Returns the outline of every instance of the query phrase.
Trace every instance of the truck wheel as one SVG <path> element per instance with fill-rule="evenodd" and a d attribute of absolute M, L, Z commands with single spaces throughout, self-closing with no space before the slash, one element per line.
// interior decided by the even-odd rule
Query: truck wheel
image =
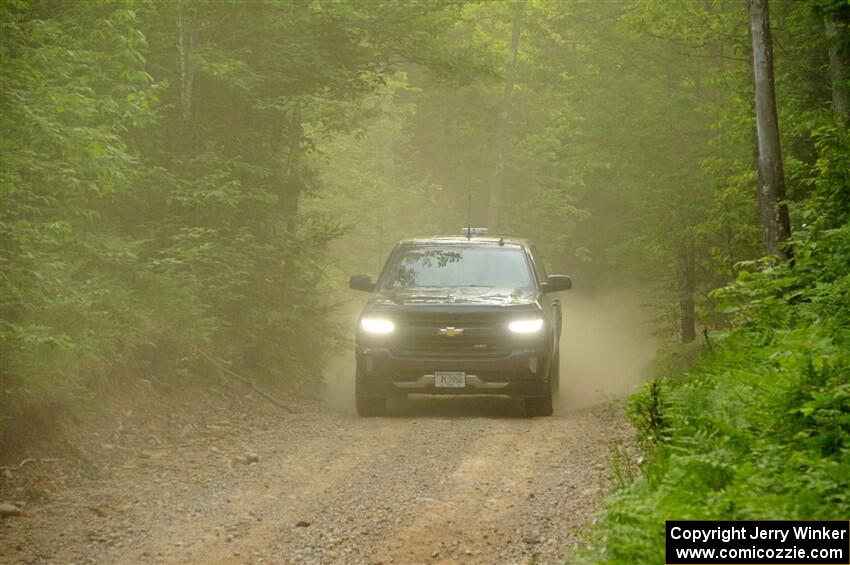
<path fill-rule="evenodd" d="M 382 397 L 366 396 L 361 393 L 361 384 L 359 376 L 356 380 L 355 392 L 356 410 L 359 416 L 364 417 L 375 417 L 384 415 L 386 406 L 386 398 Z"/>
<path fill-rule="evenodd" d="M 550 375 L 547 375 L 544 390 L 544 396 L 540 397 L 525 398 L 525 409 L 527 417 L 551 416 L 553 413 L 553 396 L 552 385 L 550 380 L 552 375 L 552 370 L 550 367 Z"/>
<path fill-rule="evenodd" d="M 550 384 L 552 391 L 552 395 L 556 400 L 559 396 L 560 386 L 560 376 L 559 351 L 555 353 L 555 354 L 551 362 L 552 364 L 550 368 Z"/>
<path fill-rule="evenodd" d="M 357 395 L 356 398 L 356 409 L 359 416 L 364 417 L 374 417 L 383 416 L 385 412 L 386 399 L 382 397 L 368 397 Z"/>

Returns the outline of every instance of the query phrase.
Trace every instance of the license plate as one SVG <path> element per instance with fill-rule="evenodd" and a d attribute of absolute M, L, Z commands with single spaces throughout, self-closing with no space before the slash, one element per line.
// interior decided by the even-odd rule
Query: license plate
<path fill-rule="evenodd" d="M 439 388 L 465 388 L 465 372 L 435 372 L 435 386 Z"/>

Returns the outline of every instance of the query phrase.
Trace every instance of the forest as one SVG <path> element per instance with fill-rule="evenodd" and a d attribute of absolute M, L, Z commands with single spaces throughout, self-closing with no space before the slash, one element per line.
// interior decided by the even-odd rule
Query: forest
<path fill-rule="evenodd" d="M 627 403 L 643 455 L 618 463 L 618 481 L 582 559 L 596 563 L 663 563 L 664 519 L 846 519 L 850 512 L 850 29 L 850 4 L 845 0 L 625 0 L 614 2 L 550 0 L 231 0 L 102 0 L 95 2 L 8 0 L 0 3 L 0 385 L 0 449 L 41 433 L 55 414 L 69 412 L 116 383 L 152 379 L 201 385 L 214 382 L 220 364 L 270 389 L 295 394 L 317 384 L 330 354 L 349 344 L 350 273 L 377 274 L 389 250 L 401 237 L 457 232 L 468 224 L 535 240 L 551 268 L 573 274 L 576 287 L 591 288 L 610 279 L 642 291 L 662 346 L 646 383 Z"/>

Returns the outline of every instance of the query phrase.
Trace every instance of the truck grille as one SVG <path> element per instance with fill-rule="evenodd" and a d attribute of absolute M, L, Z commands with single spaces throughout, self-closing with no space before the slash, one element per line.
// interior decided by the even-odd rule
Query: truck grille
<path fill-rule="evenodd" d="M 497 317 L 489 316 L 485 317 L 472 315 L 447 317 L 439 317 L 431 315 L 407 318 L 400 321 L 392 348 L 393 354 L 397 356 L 410 357 L 500 357 L 510 354 L 510 337 L 501 316 Z M 440 329 L 453 327 L 464 331 L 453 336 L 441 335 Z"/>

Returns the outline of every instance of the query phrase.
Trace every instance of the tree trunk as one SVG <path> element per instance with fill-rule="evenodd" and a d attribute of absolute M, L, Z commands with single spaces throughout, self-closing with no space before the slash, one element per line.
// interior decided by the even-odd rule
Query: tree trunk
<path fill-rule="evenodd" d="M 395 141 L 390 138 L 385 138 L 382 142 L 382 166 L 384 181 L 391 190 L 396 190 L 398 187 L 398 179 L 395 156 Z"/>
<path fill-rule="evenodd" d="M 758 207 L 766 253 L 785 259 L 788 255 L 781 244 L 790 236 L 790 224 L 785 196 L 784 174 L 782 161 L 774 85 L 773 64 L 773 54 L 770 31 L 768 4 L 768 0 L 749 0 L 749 9 L 753 54 L 756 116 L 759 158 Z"/>
<path fill-rule="evenodd" d="M 383 177 L 386 184 L 392 193 L 398 190 L 399 186 L 396 162 L 396 158 L 395 141 L 396 131 L 393 129 L 382 138 L 381 146 Z M 384 219 L 389 211 L 383 204 L 375 209 L 378 237 L 378 244 L 376 276 L 380 275 L 383 264 Z M 382 104 L 382 110 L 388 121 L 392 122 L 392 118 L 393 108 L 386 98 Z"/>
<path fill-rule="evenodd" d="M 303 129 L 300 109 L 296 108 L 291 114 L 289 128 L 289 140 L 286 159 L 282 162 L 280 183 L 279 202 L 282 216 L 286 224 L 287 233 L 294 234 L 297 226 L 297 213 L 300 197 L 303 190 L 303 183 L 302 158 L 304 150 L 303 137 Z"/>
<path fill-rule="evenodd" d="M 848 67 L 848 63 L 840 50 L 839 40 L 842 33 L 847 33 L 847 24 L 843 22 L 837 22 L 834 15 L 828 15 L 825 20 L 825 30 L 829 43 L 829 57 L 830 79 L 832 91 L 832 108 L 837 120 L 843 125 L 847 124 L 850 107 L 850 95 L 848 95 Z"/>
<path fill-rule="evenodd" d="M 489 229 L 495 232 L 499 229 L 501 201 L 501 196 L 503 184 L 505 155 L 507 148 L 512 109 L 512 94 L 524 4 L 520 2 L 515 2 L 514 9 L 511 40 L 502 105 L 496 142 L 496 156 L 490 192 L 488 222 Z"/>
<path fill-rule="evenodd" d="M 683 344 L 693 342 L 696 336 L 696 322 L 694 296 L 696 288 L 696 281 L 694 248 L 692 244 L 688 244 L 680 250 L 678 257 L 678 277 L 681 332 L 680 337 Z"/>
<path fill-rule="evenodd" d="M 180 61 L 181 85 L 181 139 L 183 155 L 188 155 L 192 144 L 193 90 L 196 71 L 193 58 L 194 40 L 194 22 L 196 12 L 194 8 L 185 8 L 182 0 L 177 5 L 178 25 L 178 46 Z"/>

